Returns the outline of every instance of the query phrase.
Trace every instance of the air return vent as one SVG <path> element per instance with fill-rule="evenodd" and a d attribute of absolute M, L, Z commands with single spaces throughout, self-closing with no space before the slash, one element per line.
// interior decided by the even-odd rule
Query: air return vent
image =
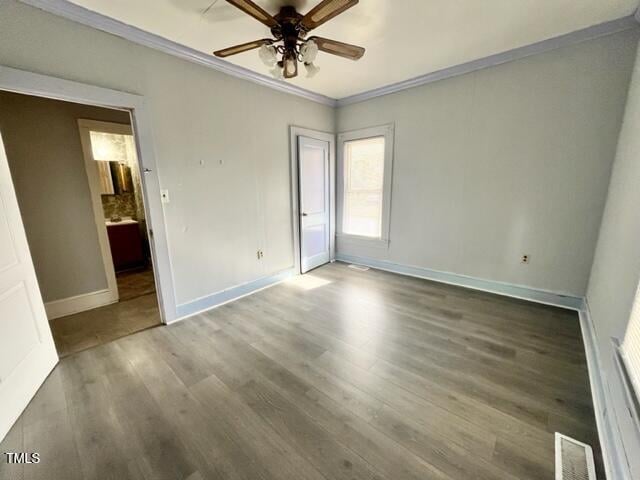
<path fill-rule="evenodd" d="M 351 264 L 347 267 L 360 271 L 368 271 L 370 268 L 366 266 Z"/>
<path fill-rule="evenodd" d="M 556 480 L 596 480 L 595 467 L 592 449 L 590 446 L 556 432 L 555 437 Z"/>

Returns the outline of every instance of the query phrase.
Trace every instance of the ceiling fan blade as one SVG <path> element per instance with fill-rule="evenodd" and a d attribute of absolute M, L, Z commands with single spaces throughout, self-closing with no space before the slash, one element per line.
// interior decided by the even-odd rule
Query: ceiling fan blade
<path fill-rule="evenodd" d="M 313 40 L 321 51 L 353 60 L 358 60 L 365 54 L 365 48 L 325 38 L 313 36 L 308 39 Z"/>
<path fill-rule="evenodd" d="M 229 3 L 233 5 L 259 21 L 267 26 L 271 28 L 278 26 L 278 23 L 275 18 L 259 6 L 250 0 L 225 0 Z"/>
<path fill-rule="evenodd" d="M 315 7 L 310 11 L 301 19 L 300 24 L 306 31 L 316 28 L 329 20 L 342 13 L 348 9 L 358 4 L 359 0 L 323 0 Z"/>
<path fill-rule="evenodd" d="M 237 54 L 258 48 L 264 45 L 271 44 L 273 40 L 267 39 L 262 39 L 230 47 L 220 50 L 214 52 L 214 56 L 215 55 L 222 58 Z"/>

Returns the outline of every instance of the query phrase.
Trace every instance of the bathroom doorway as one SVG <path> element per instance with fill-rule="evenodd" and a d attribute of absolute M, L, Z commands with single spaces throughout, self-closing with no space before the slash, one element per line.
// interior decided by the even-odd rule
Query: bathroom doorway
<path fill-rule="evenodd" d="M 47 315 L 59 356 L 63 357 L 160 324 L 161 320 L 150 243 L 142 175 L 129 111 L 81 104 L 4 91 L 0 91 L 0 123 L 10 171 Z"/>
<path fill-rule="evenodd" d="M 91 192 L 105 270 L 110 277 L 109 284 L 114 300 L 127 301 L 155 292 L 155 286 L 148 231 L 146 223 L 143 189 L 133 130 L 130 124 L 106 122 L 84 119 L 79 119 L 78 123 L 88 181 Z"/>

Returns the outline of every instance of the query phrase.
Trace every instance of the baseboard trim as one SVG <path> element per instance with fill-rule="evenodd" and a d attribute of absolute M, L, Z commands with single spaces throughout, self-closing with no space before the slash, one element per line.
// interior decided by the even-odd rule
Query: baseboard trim
<path fill-rule="evenodd" d="M 110 290 L 105 289 L 63 299 L 53 301 L 45 303 L 45 310 L 49 321 L 62 317 L 89 310 L 114 303 L 118 301 L 117 295 L 114 295 Z"/>
<path fill-rule="evenodd" d="M 294 269 L 291 268 L 270 276 L 262 278 L 239 285 L 177 306 L 177 318 L 167 323 L 174 323 L 234 301 L 264 289 L 275 285 L 294 275 Z"/>
<path fill-rule="evenodd" d="M 606 378 L 603 373 L 594 327 L 586 299 L 582 308 L 578 311 L 585 349 L 590 383 L 599 439 L 607 478 L 611 480 L 632 480 L 631 474 L 628 469 L 624 457 L 622 442 L 619 431 L 615 422 L 615 414 L 609 411 L 608 405 L 613 405 Z"/>
<path fill-rule="evenodd" d="M 583 298 L 559 293 L 540 290 L 522 286 L 488 280 L 446 272 L 429 269 L 421 267 L 409 266 L 381 260 L 337 253 L 336 259 L 343 262 L 364 265 L 372 268 L 425 279 L 447 284 L 454 285 L 534 302 L 578 311 L 583 305 Z"/>

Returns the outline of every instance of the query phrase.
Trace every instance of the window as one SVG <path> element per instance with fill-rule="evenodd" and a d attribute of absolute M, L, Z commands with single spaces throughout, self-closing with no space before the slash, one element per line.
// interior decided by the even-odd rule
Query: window
<path fill-rule="evenodd" d="M 344 209 L 342 231 L 346 234 L 377 238 L 381 238 L 382 224 L 384 170 L 384 153 L 385 141 L 384 137 L 373 137 L 375 138 L 345 142 L 344 149 Z"/>
<path fill-rule="evenodd" d="M 640 285 L 636 295 L 625 337 L 621 349 L 623 359 L 637 397 L 640 398 Z"/>
<path fill-rule="evenodd" d="M 391 175 L 391 156 L 393 141 L 393 126 L 383 126 L 339 135 L 339 152 L 340 156 L 338 185 L 339 197 L 338 227 L 340 236 L 369 241 L 380 241 L 386 243 L 388 239 Z"/>

